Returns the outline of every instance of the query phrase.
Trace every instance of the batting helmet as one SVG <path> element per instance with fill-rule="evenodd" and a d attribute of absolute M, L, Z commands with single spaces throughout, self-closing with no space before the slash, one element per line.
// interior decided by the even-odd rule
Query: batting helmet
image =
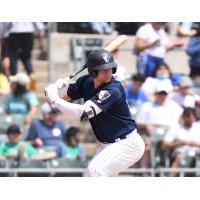
<path fill-rule="evenodd" d="M 106 69 L 113 69 L 113 73 L 117 72 L 116 71 L 117 65 L 114 61 L 112 54 L 107 51 L 103 49 L 98 49 L 100 50 L 95 50 L 89 53 L 87 60 L 86 65 L 88 69 L 88 72 L 94 79 L 97 75 L 97 71 L 103 70 Z"/>

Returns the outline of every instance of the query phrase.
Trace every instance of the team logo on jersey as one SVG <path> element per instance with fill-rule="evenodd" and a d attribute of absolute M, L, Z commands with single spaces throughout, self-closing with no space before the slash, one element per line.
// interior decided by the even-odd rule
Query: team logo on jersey
<path fill-rule="evenodd" d="M 109 60 L 110 57 L 106 55 L 104 55 L 103 58 L 106 63 L 110 61 Z"/>
<path fill-rule="evenodd" d="M 103 101 L 109 98 L 111 94 L 107 91 L 105 90 L 101 90 L 99 94 L 99 100 Z"/>

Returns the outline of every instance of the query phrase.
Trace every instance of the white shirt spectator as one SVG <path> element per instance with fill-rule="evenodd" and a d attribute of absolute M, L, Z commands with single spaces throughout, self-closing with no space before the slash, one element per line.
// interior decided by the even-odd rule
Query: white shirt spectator
<path fill-rule="evenodd" d="M 151 43 L 157 40 L 158 39 L 160 39 L 160 45 L 155 46 L 147 49 L 145 50 L 144 51 L 149 55 L 161 58 L 164 58 L 166 53 L 166 45 L 167 45 L 169 41 L 167 36 L 164 30 L 164 29 L 155 30 L 151 24 L 152 23 L 148 23 L 140 27 L 136 34 L 137 37 L 145 40 L 150 43 Z"/>
<path fill-rule="evenodd" d="M 130 79 L 130 74 L 126 69 L 124 66 L 118 65 L 116 73 L 114 75 L 115 79 L 121 82 L 123 82 L 129 79 Z"/>
<path fill-rule="evenodd" d="M 164 84 L 167 89 L 168 87 L 170 92 L 171 91 L 173 90 L 173 86 L 170 79 L 166 79 L 162 80 L 156 78 L 148 77 L 143 84 L 141 89 L 146 93 L 148 94 L 152 94 L 155 93 L 156 89 L 159 84 Z"/>
<path fill-rule="evenodd" d="M 164 142 L 174 142 L 175 140 L 182 141 L 180 140 L 184 141 L 200 143 L 200 131 L 199 133 L 200 128 L 200 124 L 196 122 L 194 122 L 191 128 L 187 128 L 179 124 L 175 126 L 170 129 L 169 130 L 166 134 L 164 138 Z M 182 153 L 192 148 L 194 148 L 190 146 L 184 145 L 185 146 L 177 147 L 175 151 L 175 152 L 179 153 L 178 152 Z"/>
<path fill-rule="evenodd" d="M 166 126 L 170 127 L 174 124 L 178 123 L 180 116 L 181 115 L 183 110 L 179 105 L 174 102 L 170 100 L 166 100 L 166 101 L 163 105 L 159 105 L 152 102 L 145 102 L 141 107 L 136 118 L 136 123 L 141 124 L 151 125 Z"/>
<path fill-rule="evenodd" d="M 44 30 L 44 24 L 41 22 L 11 22 L 10 34 L 11 33 L 25 33 L 40 32 Z"/>
<path fill-rule="evenodd" d="M 182 96 L 180 93 L 176 92 L 177 93 L 173 93 L 171 97 L 171 99 L 180 105 L 180 106 L 185 107 L 189 107 L 194 108 L 195 106 L 195 100 L 194 96 L 190 95 Z"/>

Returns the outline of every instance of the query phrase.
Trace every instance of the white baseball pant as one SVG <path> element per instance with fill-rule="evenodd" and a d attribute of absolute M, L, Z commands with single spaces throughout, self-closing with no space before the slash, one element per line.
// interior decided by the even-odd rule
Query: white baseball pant
<path fill-rule="evenodd" d="M 129 134 L 128 134 L 126 138 L 113 143 L 103 144 L 98 148 L 93 158 L 89 164 L 87 169 L 84 174 L 84 176 L 101 177 L 105 176 L 103 177 L 115 176 L 137 162 L 142 158 L 144 152 L 145 146 L 144 142 L 140 135 L 137 132 L 137 130 L 134 130 L 134 131 Z"/>

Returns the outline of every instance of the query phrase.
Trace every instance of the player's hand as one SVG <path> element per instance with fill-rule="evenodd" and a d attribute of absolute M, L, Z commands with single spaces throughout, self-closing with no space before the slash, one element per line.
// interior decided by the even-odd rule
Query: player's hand
<path fill-rule="evenodd" d="M 51 103 L 54 103 L 60 98 L 58 94 L 58 89 L 55 84 L 52 84 L 48 86 L 44 89 L 46 93 L 46 95 L 48 99 Z"/>
<path fill-rule="evenodd" d="M 58 94 L 60 98 L 62 98 L 66 96 L 67 95 L 68 85 L 70 78 L 68 77 L 64 79 L 59 79 L 54 83 L 56 86 L 58 90 Z"/>

